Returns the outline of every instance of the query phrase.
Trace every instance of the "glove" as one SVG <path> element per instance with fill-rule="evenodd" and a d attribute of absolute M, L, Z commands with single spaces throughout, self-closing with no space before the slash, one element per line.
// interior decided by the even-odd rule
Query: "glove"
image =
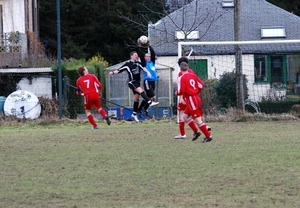
<path fill-rule="evenodd" d="M 84 96 L 84 93 L 80 90 L 82 89 L 78 88 L 76 90 L 76 94 L 79 96 Z"/>

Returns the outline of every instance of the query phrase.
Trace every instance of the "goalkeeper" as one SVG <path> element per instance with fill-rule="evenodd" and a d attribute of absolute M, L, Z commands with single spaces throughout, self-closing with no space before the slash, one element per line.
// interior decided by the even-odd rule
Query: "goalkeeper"
<path fill-rule="evenodd" d="M 156 55 L 154 49 L 153 49 L 148 40 L 147 46 L 147 50 L 149 47 L 150 53 L 144 53 L 143 49 L 141 44 L 139 42 L 138 53 L 141 61 L 141 65 L 147 69 L 151 76 L 147 76 L 149 74 L 144 71 L 143 75 L 144 89 L 147 95 L 152 101 L 156 101 L 155 90 L 155 83 L 158 79 L 155 63 Z M 149 105 L 145 100 L 143 100 L 138 108 L 138 114 L 141 115 L 141 111 L 144 110 L 146 116 L 150 116 L 149 115 L 148 111 Z"/>

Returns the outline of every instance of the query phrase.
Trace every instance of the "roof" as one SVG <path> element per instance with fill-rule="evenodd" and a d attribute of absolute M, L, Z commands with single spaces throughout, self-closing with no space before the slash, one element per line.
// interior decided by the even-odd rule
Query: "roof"
<path fill-rule="evenodd" d="M 0 73 L 15 73 L 19 74 L 26 73 L 53 73 L 53 70 L 50 68 L 2 68 L 1 70 L 0 68 Z"/>
<path fill-rule="evenodd" d="M 178 40 L 175 39 L 175 31 L 183 30 L 188 31 L 194 30 L 199 31 L 199 41 L 234 41 L 234 8 L 229 7 L 223 8 L 221 0 L 195 0 L 156 22 L 155 24 L 149 25 L 149 37 L 152 45 L 156 50 L 156 55 L 177 55 Z M 300 17 L 282 9 L 264 0 L 240 0 L 240 41 L 255 41 L 266 40 L 261 38 L 261 28 L 266 27 L 272 27 L 283 26 L 286 30 L 286 38 L 281 38 L 281 40 L 300 40 Z M 252 53 L 254 49 L 257 54 L 262 51 L 277 52 L 278 45 L 273 47 L 269 45 L 268 47 L 264 46 L 260 48 L 254 47 L 246 47 L 249 53 Z M 293 44 L 291 48 L 290 46 L 281 49 L 282 52 L 300 52 L 300 44 Z M 227 53 L 233 50 L 229 48 L 220 47 L 217 49 Z M 205 49 L 208 51 L 211 49 Z"/>
<path fill-rule="evenodd" d="M 156 70 L 160 70 L 171 69 L 173 72 L 174 68 L 173 67 L 165 65 L 159 63 L 155 63 Z M 118 69 L 124 64 L 128 61 L 125 61 L 118 64 L 114 65 L 113 65 L 109 67 L 108 67 L 104 70 L 112 71 Z"/>

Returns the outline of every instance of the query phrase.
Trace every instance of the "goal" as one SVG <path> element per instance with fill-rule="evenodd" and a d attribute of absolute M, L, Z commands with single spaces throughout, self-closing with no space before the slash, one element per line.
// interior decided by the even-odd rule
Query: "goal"
<path fill-rule="evenodd" d="M 259 41 L 234 41 L 212 42 L 178 42 L 178 57 L 184 56 L 188 56 L 190 60 L 190 67 L 203 79 L 218 79 L 226 72 L 236 72 L 237 61 L 241 62 L 240 70 L 247 80 L 248 95 L 245 95 L 245 99 L 252 100 L 256 102 L 267 100 L 277 101 L 286 99 L 288 95 L 300 95 L 300 40 L 263 40 Z M 237 60 L 237 48 L 241 53 L 241 58 Z"/>

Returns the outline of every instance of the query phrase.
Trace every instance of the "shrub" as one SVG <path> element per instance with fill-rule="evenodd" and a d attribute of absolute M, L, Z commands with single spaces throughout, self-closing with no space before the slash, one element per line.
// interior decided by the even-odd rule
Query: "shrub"
<path fill-rule="evenodd" d="M 225 72 L 216 83 L 215 87 L 217 100 L 220 106 L 218 107 L 225 107 L 223 108 L 233 107 L 237 106 L 237 100 L 236 81 L 236 73 L 234 72 Z M 245 76 L 243 76 L 244 82 L 244 91 L 245 99 L 249 98 L 248 97 L 248 95 L 247 80 Z"/>
<path fill-rule="evenodd" d="M 102 95 L 105 99 L 106 93 L 106 86 L 105 73 L 104 69 L 108 66 L 108 62 L 104 60 L 104 59 L 101 55 L 97 54 L 87 61 L 84 59 L 73 59 L 63 60 L 61 66 L 62 75 L 63 79 L 63 98 L 64 96 L 63 102 L 64 106 L 67 110 L 71 118 L 76 118 L 78 113 L 84 113 L 83 104 L 82 99 L 76 95 L 74 87 L 76 85 L 76 81 L 79 77 L 77 70 L 80 66 L 86 66 L 91 74 L 95 74 L 103 85 Z M 58 67 L 56 64 L 53 68 L 55 74 L 58 74 Z M 58 81 L 56 78 L 53 82 L 55 89 L 58 85 Z"/>
<path fill-rule="evenodd" d="M 215 115 L 217 111 L 218 107 L 218 103 L 216 99 L 216 96 L 215 85 L 217 81 L 216 79 L 210 79 L 208 80 L 204 80 L 205 86 L 201 93 L 200 94 L 202 102 L 202 105 L 203 113 L 207 115 L 211 114 Z"/>

